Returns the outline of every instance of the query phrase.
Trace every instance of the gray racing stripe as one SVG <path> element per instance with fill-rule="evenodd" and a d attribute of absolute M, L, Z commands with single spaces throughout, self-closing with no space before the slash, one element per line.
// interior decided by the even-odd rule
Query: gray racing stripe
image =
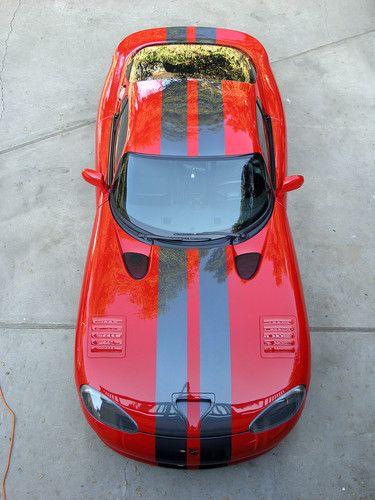
<path fill-rule="evenodd" d="M 196 41 L 199 43 L 216 43 L 216 28 L 210 27 L 197 27 L 196 30 Z"/>
<path fill-rule="evenodd" d="M 156 363 L 156 461 L 161 463 L 165 462 L 186 465 L 186 420 L 177 413 L 172 402 L 172 397 L 174 393 L 186 392 L 187 376 L 187 274 L 186 251 L 180 249 L 160 248 L 159 261 L 158 294 L 157 344 Z M 170 436 L 166 440 L 165 436 Z"/>
<path fill-rule="evenodd" d="M 161 155 L 187 155 L 187 80 L 168 80 L 163 83 L 162 100 L 161 148 Z"/>
<path fill-rule="evenodd" d="M 166 30 L 167 31 L 166 35 L 166 39 L 167 43 L 182 42 L 186 42 L 187 32 L 187 28 L 185 27 L 167 27 Z"/>
<path fill-rule="evenodd" d="M 199 156 L 221 155 L 225 155 L 224 126 L 224 117 L 223 100 L 221 82 L 198 81 L 198 146 Z"/>
<path fill-rule="evenodd" d="M 230 351 L 230 333 L 227 278 L 226 251 L 225 247 L 220 247 L 207 250 L 200 250 L 199 274 L 200 290 L 200 392 L 215 393 L 215 404 L 209 414 L 202 419 L 200 428 L 201 434 L 201 465 L 208 464 L 213 461 L 229 461 L 231 454 L 231 435 L 232 431 L 231 412 L 231 374 Z M 203 439 L 213 435 L 218 439 Z"/>

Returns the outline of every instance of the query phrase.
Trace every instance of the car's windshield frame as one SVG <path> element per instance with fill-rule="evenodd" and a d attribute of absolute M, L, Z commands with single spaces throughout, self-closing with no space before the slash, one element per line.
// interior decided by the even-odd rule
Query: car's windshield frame
<path fill-rule="evenodd" d="M 264 171 L 266 183 L 265 190 L 268 194 L 268 204 L 266 209 L 261 213 L 257 219 L 253 221 L 248 225 L 235 232 L 214 230 L 200 233 L 189 233 L 173 232 L 168 235 L 158 234 L 150 231 L 144 227 L 140 227 L 133 223 L 129 218 L 124 216 L 118 207 L 116 199 L 116 188 L 123 165 L 128 155 L 162 159 L 164 155 L 151 155 L 126 152 L 119 163 L 113 183 L 110 190 L 110 206 L 114 217 L 118 224 L 128 233 L 138 239 L 147 243 L 163 242 L 169 245 L 196 246 L 197 244 L 210 245 L 213 243 L 221 243 L 229 240 L 234 244 L 249 238 L 260 230 L 268 221 L 273 209 L 275 198 L 272 179 L 268 168 L 264 165 Z M 251 153 L 246 155 L 217 156 L 203 157 L 191 157 L 165 156 L 168 160 L 174 159 L 193 160 L 222 160 L 238 158 L 239 159 L 261 159 L 264 164 L 264 159 L 260 153 Z"/>

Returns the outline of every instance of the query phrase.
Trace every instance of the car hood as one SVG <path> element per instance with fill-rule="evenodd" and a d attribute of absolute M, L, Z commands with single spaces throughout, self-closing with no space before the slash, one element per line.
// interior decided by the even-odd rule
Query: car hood
<path fill-rule="evenodd" d="M 92 248 L 86 268 L 76 340 L 76 378 L 78 386 L 87 382 L 123 407 L 136 421 L 141 431 L 171 436 L 186 435 L 186 427 L 202 436 L 226 435 L 247 430 L 251 420 L 271 402 L 291 387 L 309 381 L 308 333 L 301 289 L 284 209 L 276 207 L 269 223 L 256 237 L 236 247 L 229 245 L 210 248 L 183 248 L 151 246 L 136 241 L 121 230 L 112 218 L 109 206 L 106 202 L 98 211 Z M 146 254 L 149 258 L 149 271 L 143 279 L 136 280 L 127 273 L 122 256 L 127 251 Z M 243 280 L 236 272 L 235 255 L 256 251 L 262 255 L 258 270 L 251 280 Z"/>

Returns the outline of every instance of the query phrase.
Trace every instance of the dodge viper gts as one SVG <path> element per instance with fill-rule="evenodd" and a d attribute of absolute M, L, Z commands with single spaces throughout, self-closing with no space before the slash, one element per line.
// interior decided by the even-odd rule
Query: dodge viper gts
<path fill-rule="evenodd" d="M 287 176 L 286 130 L 282 102 L 264 47 L 253 37 L 233 30 L 197 27 L 175 27 L 146 30 L 127 36 L 117 47 L 101 96 L 96 127 L 96 170 L 84 169 L 83 178 L 96 187 L 96 213 L 85 271 L 77 322 L 75 354 L 75 378 L 82 410 L 91 427 L 108 446 L 127 457 L 158 465 L 194 468 L 218 466 L 252 458 L 273 448 L 289 433 L 301 415 L 310 381 L 310 343 L 303 293 L 286 211 L 286 193 L 303 185 L 303 176 Z"/>

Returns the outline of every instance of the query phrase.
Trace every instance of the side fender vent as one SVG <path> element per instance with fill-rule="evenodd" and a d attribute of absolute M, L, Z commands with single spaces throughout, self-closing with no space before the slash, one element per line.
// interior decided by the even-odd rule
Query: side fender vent
<path fill-rule="evenodd" d="M 261 255 L 258 253 L 245 253 L 236 256 L 235 259 L 236 268 L 237 272 L 242 279 L 247 280 L 251 279 L 257 271 L 259 264 Z"/>
<path fill-rule="evenodd" d="M 262 357 L 295 357 L 296 353 L 297 339 L 298 331 L 296 319 L 293 317 L 281 317 L 262 317 L 260 322 L 261 338 L 261 353 Z"/>
<path fill-rule="evenodd" d="M 149 264 L 149 257 L 141 253 L 130 252 L 126 252 L 123 254 L 123 258 L 126 268 L 131 276 L 135 279 L 139 280 L 145 277 L 147 273 Z"/>
<path fill-rule="evenodd" d="M 125 356 L 125 319 L 121 317 L 91 317 L 88 339 L 88 357 L 121 357 Z"/>

